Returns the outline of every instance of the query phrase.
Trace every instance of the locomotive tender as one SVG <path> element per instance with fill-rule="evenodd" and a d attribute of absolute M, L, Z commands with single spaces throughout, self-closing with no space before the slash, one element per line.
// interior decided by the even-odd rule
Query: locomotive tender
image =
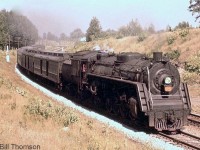
<path fill-rule="evenodd" d="M 57 87 L 70 94 L 78 94 L 82 100 L 89 96 L 93 100 L 95 105 L 100 106 L 104 106 L 108 111 L 122 116 L 123 117 L 128 117 L 133 120 L 138 119 L 143 120 L 150 127 L 152 127 L 159 131 L 166 130 L 171 131 L 175 131 L 180 129 L 187 124 L 187 117 L 191 111 L 191 106 L 187 83 L 180 83 L 180 76 L 176 67 L 170 63 L 168 59 L 163 56 L 161 52 L 153 52 L 153 58 L 147 58 L 145 55 L 137 53 L 122 53 L 117 55 L 113 54 L 104 53 L 97 51 L 82 51 L 74 53 L 70 53 L 58 51 L 46 51 L 42 46 L 31 46 L 18 49 L 17 56 L 17 62 L 19 67 L 24 69 L 29 73 L 35 74 L 39 76 L 55 83 Z"/>

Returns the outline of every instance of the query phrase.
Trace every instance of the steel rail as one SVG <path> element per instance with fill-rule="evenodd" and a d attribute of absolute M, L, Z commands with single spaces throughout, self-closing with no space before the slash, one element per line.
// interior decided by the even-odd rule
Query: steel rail
<path fill-rule="evenodd" d="M 180 146 L 181 145 L 185 147 L 190 148 L 197 150 L 200 150 L 200 149 L 199 145 L 197 145 L 193 143 L 189 143 L 188 141 L 184 140 L 184 138 L 179 138 L 175 136 L 179 136 L 182 135 L 183 137 L 186 136 L 190 138 L 192 142 L 195 138 L 196 141 L 200 141 L 200 137 L 198 137 L 194 135 L 192 135 L 188 133 L 181 131 L 180 134 L 174 135 L 174 137 L 170 135 L 166 134 L 162 132 L 159 132 L 159 136 L 160 135 L 173 141 L 174 142 L 179 144 L 180 142 Z"/>

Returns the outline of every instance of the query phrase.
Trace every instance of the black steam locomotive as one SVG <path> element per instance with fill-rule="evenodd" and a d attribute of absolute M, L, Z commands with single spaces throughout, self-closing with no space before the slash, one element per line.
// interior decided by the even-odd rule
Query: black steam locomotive
<path fill-rule="evenodd" d="M 163 56 L 161 52 L 153 52 L 153 58 L 149 58 L 142 54 L 136 53 L 122 53 L 117 55 L 105 53 L 98 51 L 82 51 L 74 53 L 68 53 L 60 51 L 47 51 L 42 47 L 34 46 L 18 48 L 17 61 L 19 67 L 24 69 L 28 72 L 39 76 L 55 83 L 58 88 L 72 95 L 74 94 L 79 95 L 81 100 L 85 99 L 89 96 L 96 106 L 104 106 L 109 112 L 114 113 L 133 120 L 138 119 L 146 121 L 147 125 L 160 131 L 164 130 L 173 131 L 181 129 L 185 125 L 187 124 L 187 117 L 190 113 L 191 109 L 191 105 L 187 85 L 186 83 L 181 83 L 179 73 L 176 67 L 170 63 L 168 59 Z"/>

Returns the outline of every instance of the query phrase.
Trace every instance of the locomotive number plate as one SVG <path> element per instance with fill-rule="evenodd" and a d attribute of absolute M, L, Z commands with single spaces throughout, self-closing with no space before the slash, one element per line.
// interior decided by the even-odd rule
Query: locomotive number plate
<path fill-rule="evenodd" d="M 165 92 L 171 92 L 172 90 L 172 86 L 165 86 L 164 88 Z"/>

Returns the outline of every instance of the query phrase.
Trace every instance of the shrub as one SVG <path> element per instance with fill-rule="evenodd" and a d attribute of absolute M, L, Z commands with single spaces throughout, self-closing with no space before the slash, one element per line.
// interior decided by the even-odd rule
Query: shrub
<path fill-rule="evenodd" d="M 181 38 L 185 38 L 189 33 L 189 29 L 183 29 L 181 30 L 180 30 L 179 34 Z"/>
<path fill-rule="evenodd" d="M 172 60 L 177 60 L 178 59 L 180 55 L 180 51 L 178 50 L 174 50 L 170 52 L 165 53 L 167 54 L 165 55 Z"/>
<path fill-rule="evenodd" d="M 177 38 L 173 35 L 172 35 L 168 37 L 167 38 L 168 45 L 169 45 L 173 44 L 176 39 Z"/>
<path fill-rule="evenodd" d="M 145 40 L 146 38 L 145 34 L 140 34 L 137 39 L 138 42 L 141 42 Z"/>
<path fill-rule="evenodd" d="M 189 72 L 194 72 L 198 74 L 200 74 L 200 55 L 196 55 L 198 56 L 194 56 L 190 58 L 188 62 L 186 62 L 185 66 L 185 70 L 187 70 Z"/>
<path fill-rule="evenodd" d="M 25 114 L 33 115 L 36 118 L 34 119 L 38 119 L 42 118 L 46 119 L 50 118 L 59 123 L 63 124 L 65 127 L 70 125 L 71 124 L 76 122 L 77 120 L 78 122 L 78 117 L 72 112 L 65 107 L 63 106 L 54 106 L 51 102 L 51 101 L 46 102 L 40 99 L 36 98 L 33 98 L 29 100 L 29 104 L 25 106 Z"/>
<path fill-rule="evenodd" d="M 124 37 L 121 35 L 119 35 L 115 38 L 118 39 L 122 39 Z"/>

